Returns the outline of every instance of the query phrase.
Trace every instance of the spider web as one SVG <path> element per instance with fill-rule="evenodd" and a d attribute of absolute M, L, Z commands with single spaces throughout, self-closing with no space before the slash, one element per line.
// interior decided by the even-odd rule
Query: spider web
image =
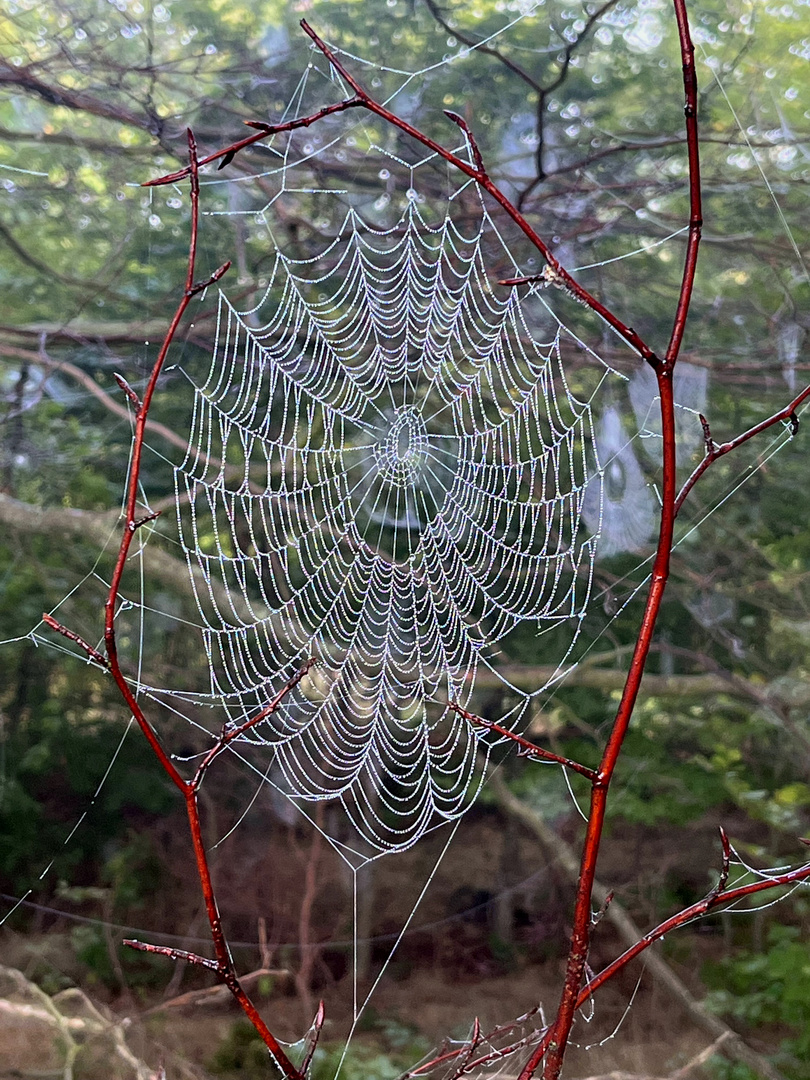
<path fill-rule="evenodd" d="M 482 204 L 475 225 L 455 210 L 464 191 L 450 192 L 442 220 L 428 219 L 418 168 L 397 159 L 408 188 L 398 215 L 381 226 L 390 191 L 356 212 L 337 190 L 326 194 L 343 216 L 317 258 L 297 261 L 278 250 L 264 297 L 242 310 L 223 296 L 211 370 L 194 388 L 194 415 L 187 454 L 175 472 L 179 529 L 197 595 L 211 671 L 210 693 L 185 698 L 224 708 L 233 722 L 252 714 L 310 654 L 319 657 L 315 691 L 299 692 L 248 741 L 282 773 L 269 782 L 296 803 L 340 799 L 361 837 L 378 853 L 407 846 L 434 825 L 457 818 L 473 803 L 483 772 L 474 769 L 476 750 L 488 753 L 490 737 L 448 708 L 451 701 L 474 707 L 476 686 L 498 684 L 508 727 L 525 726 L 533 698 L 563 679 L 590 596 L 594 554 L 643 548 L 655 507 L 631 447 L 651 448 L 658 433 L 647 429 L 651 394 L 630 395 L 640 431 L 628 437 L 613 406 L 598 407 L 594 386 L 571 377 L 570 350 L 581 342 L 540 297 L 501 293 L 494 284 L 492 248 L 520 274 L 532 268 L 517 261 Z M 526 626 L 553 643 L 558 674 L 528 695 L 500 669 L 511 631 Z M 286 172 L 325 150 L 316 136 L 310 145 L 290 139 L 267 176 L 281 174 L 284 193 L 293 190 Z M 138 668 L 136 690 L 169 700 L 183 695 L 146 686 Z M 354 947 L 357 954 L 357 878 L 355 874 Z M 307 176 L 301 189 L 311 193 L 317 184 Z M 344 856 L 350 849 L 327 836 Z M 257 772 L 268 783 L 268 764 Z"/>
<path fill-rule="evenodd" d="M 597 532 L 581 519 L 586 488 L 590 507 L 601 498 L 590 401 L 579 399 L 569 387 L 562 359 L 563 328 L 558 322 L 548 341 L 535 340 L 517 291 L 493 288 L 482 245 L 501 237 L 482 203 L 473 229 L 458 226 L 450 211 L 435 225 L 421 213 L 417 189 L 409 187 L 400 217 L 389 228 L 373 228 L 352 207 L 320 256 L 298 261 L 276 250 L 271 278 L 258 304 L 243 312 L 221 295 L 216 344 L 207 378 L 196 386 L 188 452 L 175 473 L 180 538 L 195 587 L 211 674 L 210 696 L 236 724 L 262 708 L 271 693 L 310 655 L 319 659 L 315 692 L 301 691 L 245 738 L 271 748 L 288 794 L 296 800 L 340 800 L 358 833 L 377 851 L 405 847 L 439 822 L 454 819 L 471 805 L 482 777 L 475 753 L 487 745 L 482 730 L 451 706 L 469 709 L 478 671 L 485 667 L 517 701 L 507 722 L 517 726 L 530 699 L 499 672 L 499 644 L 519 624 L 567 628 L 560 664 L 575 641 L 590 595 Z"/>

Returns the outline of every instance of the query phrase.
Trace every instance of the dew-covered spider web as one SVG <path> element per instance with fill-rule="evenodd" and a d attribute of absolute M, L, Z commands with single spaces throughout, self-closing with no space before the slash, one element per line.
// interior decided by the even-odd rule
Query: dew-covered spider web
<path fill-rule="evenodd" d="M 218 308 L 204 369 L 178 347 L 171 360 L 187 381 L 187 446 L 171 458 L 177 525 L 160 520 L 161 543 L 185 559 L 197 609 L 190 635 L 204 643 L 208 685 L 164 668 L 155 678 L 143 662 L 151 619 L 181 622 L 171 596 L 152 586 L 149 529 L 140 530 L 141 590 L 127 586 L 119 614 L 136 660 L 128 668 L 134 693 L 195 726 L 194 739 L 172 745 L 177 757 L 197 758 L 225 722 L 237 725 L 263 709 L 310 656 L 317 666 L 277 710 L 230 748 L 247 768 L 235 821 L 217 834 L 219 844 L 243 824 L 260 794 L 269 796 L 275 820 L 295 825 L 306 817 L 351 870 L 353 901 L 351 940 L 354 1026 L 364 1010 L 358 992 L 364 887 L 375 902 L 369 864 L 448 824 L 428 873 L 416 880 L 383 970 L 411 925 L 464 814 L 475 803 L 497 735 L 474 722 L 474 714 L 524 733 L 643 586 L 657 518 L 660 440 L 654 379 L 586 310 L 547 281 L 510 290 L 497 280 L 537 272 L 543 264 L 473 187 L 432 156 L 383 132 L 363 114 L 355 113 L 261 143 L 249 175 L 204 175 L 202 236 L 219 215 L 264 245 L 264 278 L 226 277 L 222 295 L 201 297 L 199 307 Z M 600 294 L 616 260 L 682 251 L 681 218 L 652 222 L 617 255 L 595 261 L 572 243 L 555 247 L 568 270 L 597 271 L 587 284 Z M 706 409 L 708 369 L 681 361 L 675 383 L 679 450 L 685 463 L 704 446 L 699 414 Z M 346 93 L 322 60 L 309 67 L 280 118 L 302 115 Z M 367 81 L 400 78 L 390 108 L 406 116 L 432 69 L 407 73 L 346 55 Z M 510 196 L 533 158 L 514 131 L 507 131 L 502 150 L 525 155 L 505 168 L 502 187 Z M 706 627 L 725 621 L 702 592 L 687 606 Z M 623 576 L 596 575 L 596 559 L 629 553 Z M 736 472 L 727 492 L 697 514 L 701 524 L 742 480 Z M 39 629 L 31 638 L 51 647 L 79 651 Z M 148 452 L 165 465 L 167 447 L 150 433 Z M 562 769 L 543 770 L 567 800 Z M 764 463 L 786 443 L 781 431 L 768 442 Z M 295 221 L 310 229 L 306 242 L 296 242 Z M 633 298 L 614 299 L 623 312 L 633 311 Z M 596 607 L 599 625 L 581 632 Z M 214 248 L 215 265 L 232 252 Z M 109 580 L 94 566 L 87 579 Z M 450 124 L 442 141 L 459 137 Z M 188 193 L 178 185 L 176 209 Z M 155 508 L 145 488 L 144 511 Z"/>
<path fill-rule="evenodd" d="M 543 340 L 532 329 L 518 291 L 496 286 L 481 247 L 499 236 L 482 204 L 473 226 L 455 224 L 451 203 L 435 225 L 421 213 L 417 189 L 410 187 L 401 214 L 389 228 L 374 228 L 349 208 L 334 240 L 317 256 L 299 261 L 277 250 L 266 291 L 248 311 L 220 296 L 216 347 L 206 380 L 196 387 L 188 453 L 175 471 L 180 534 L 195 584 L 211 673 L 210 695 L 237 724 L 261 709 L 277 686 L 310 656 L 317 658 L 316 690 L 301 691 L 247 736 L 270 748 L 292 798 L 341 801 L 357 832 L 378 851 L 402 847 L 469 808 L 483 773 L 475 761 L 484 731 L 452 706 L 470 710 L 478 672 L 484 670 L 517 700 L 505 722 L 518 725 L 530 698 L 499 672 L 500 643 L 519 624 L 563 629 L 560 666 L 576 639 L 590 594 L 597 535 L 582 519 L 585 494 L 600 500 L 591 401 L 576 396 L 566 378 L 560 324 Z"/>

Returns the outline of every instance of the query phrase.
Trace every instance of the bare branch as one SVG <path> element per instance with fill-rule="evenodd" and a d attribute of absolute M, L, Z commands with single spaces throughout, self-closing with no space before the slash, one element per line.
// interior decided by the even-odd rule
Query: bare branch
<path fill-rule="evenodd" d="M 568 291 L 578 300 L 590 308 L 603 319 L 644 359 L 656 370 L 661 362 L 654 352 L 634 329 L 628 326 L 573 278 L 552 253 L 549 247 L 520 212 L 486 174 L 482 174 L 478 169 L 378 103 L 364 90 L 337 57 L 306 21 L 302 20 L 301 27 L 333 67 L 358 95 L 351 103 L 364 107 L 413 138 L 472 179 L 496 201 L 537 249 Z"/>
<path fill-rule="evenodd" d="M 333 105 L 327 106 L 306 117 L 276 124 L 254 121 L 245 121 L 245 125 L 258 129 L 256 134 L 237 141 L 225 148 L 199 159 L 198 166 L 202 167 L 210 163 L 221 159 L 226 163 L 232 160 L 239 151 L 272 135 L 308 127 L 327 116 L 360 106 L 362 102 L 355 97 Z M 192 167 L 188 166 L 180 170 L 143 183 L 144 187 L 162 186 L 175 183 L 191 175 Z"/>
<path fill-rule="evenodd" d="M 134 950 L 166 956 L 175 961 L 182 961 L 218 972 L 219 968 L 218 962 L 185 950 L 155 945 L 134 939 L 124 939 L 122 943 Z"/>
<path fill-rule="evenodd" d="M 51 628 L 69 640 L 77 644 L 88 656 L 92 660 L 104 669 L 108 669 L 109 665 L 106 658 L 77 634 L 64 626 L 60 623 L 48 613 L 43 613 L 42 617 L 42 621 Z"/>
<path fill-rule="evenodd" d="M 515 743 L 520 749 L 521 756 L 535 757 L 541 760 L 560 764 L 585 777 L 593 784 L 598 777 L 595 771 L 576 762 L 539 747 L 498 724 L 484 719 L 467 711 L 455 702 L 450 702 L 447 707 L 452 711 L 462 716 L 470 722 L 491 730 Z"/>
<path fill-rule="evenodd" d="M 687 496 L 700 478 L 714 462 L 763 432 L 781 423 L 789 424 L 791 438 L 797 434 L 799 425 L 797 411 L 804 402 L 810 399 L 810 385 L 808 385 L 785 407 L 752 427 L 742 434 L 722 444 L 714 443 L 708 423 L 702 415 L 700 419 L 703 427 L 705 446 L 705 456 L 694 470 L 681 489 L 675 503 L 675 513 L 679 512 Z"/>
<path fill-rule="evenodd" d="M 243 723 L 234 727 L 225 727 L 214 745 L 201 761 L 192 780 L 188 783 L 192 790 L 197 791 L 207 769 L 219 754 L 232 742 L 263 721 L 277 710 L 283 701 L 308 673 L 316 662 L 316 658 L 309 658 L 287 682 L 268 705 Z"/>

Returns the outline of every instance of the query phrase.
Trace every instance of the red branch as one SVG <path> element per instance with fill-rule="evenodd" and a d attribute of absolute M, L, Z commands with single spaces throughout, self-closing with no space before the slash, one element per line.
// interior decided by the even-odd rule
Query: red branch
<path fill-rule="evenodd" d="M 538 1006 L 514 1020 L 499 1026 L 482 1035 L 478 1018 L 476 1017 L 470 1039 L 467 1043 L 452 1050 L 446 1049 L 446 1043 L 436 1056 L 404 1074 L 399 1080 L 406 1080 L 423 1075 L 449 1062 L 456 1062 L 454 1070 L 446 1080 L 452 1080 L 486 1065 L 509 1056 L 533 1042 L 540 1034 L 539 1030 L 534 1030 L 507 1045 L 501 1046 L 494 1045 L 497 1041 L 518 1030 L 540 1011 Z M 482 1045 L 492 1046 L 491 1051 L 471 1061 L 472 1054 Z"/>
<path fill-rule="evenodd" d="M 156 515 L 136 516 L 144 441 L 148 413 L 163 366 L 181 320 L 193 297 L 221 278 L 231 265 L 227 261 L 205 280 L 195 281 L 199 212 L 199 164 L 194 136 L 188 129 L 189 166 L 175 178 L 190 177 L 191 226 L 185 287 L 160 349 L 141 401 L 122 378 L 117 378 L 134 408 L 135 425 L 124 516 L 124 528 L 105 606 L 104 637 L 107 656 L 103 657 L 77 635 L 63 627 L 48 615 L 43 616 L 46 623 L 81 647 L 89 657 L 109 670 L 124 700 L 165 772 L 182 794 L 185 802 L 195 861 L 210 927 L 216 958 L 211 960 L 183 951 L 128 940 L 130 947 L 183 960 L 212 969 L 227 986 L 274 1058 L 286 1080 L 303 1080 L 303 1073 L 292 1063 L 240 984 L 225 937 L 214 893 L 209 864 L 203 841 L 197 794 L 204 773 L 213 760 L 236 738 L 272 713 L 311 667 L 311 660 L 291 679 L 268 706 L 246 722 L 222 733 L 190 781 L 184 779 L 164 749 L 155 730 L 141 708 L 120 666 L 117 641 L 116 620 L 121 584 L 133 539 L 138 528 Z"/>
<path fill-rule="evenodd" d="M 554 273 L 574 297 L 589 307 L 603 319 L 636 351 L 655 368 L 662 362 L 633 328 L 629 327 L 575 280 L 551 252 L 547 244 L 531 226 L 522 214 L 497 187 L 484 168 L 476 143 L 466 122 L 460 124 L 469 141 L 475 164 L 471 163 L 443 146 L 373 99 L 356 80 L 306 21 L 302 19 L 301 26 L 319 50 L 356 94 L 351 103 L 361 105 L 393 126 L 398 128 L 441 157 L 471 179 L 497 202 L 539 251 Z M 449 119 L 458 124 L 459 119 L 453 113 Z"/>
<path fill-rule="evenodd" d="M 497 723 L 485 720 L 469 712 L 453 701 L 448 706 L 450 710 L 462 716 L 470 722 L 486 728 L 512 741 L 520 748 L 519 756 L 535 757 L 541 760 L 552 762 L 562 765 L 584 776 L 593 783 L 597 778 L 595 771 L 576 762 L 539 747 Z"/>
<path fill-rule="evenodd" d="M 714 889 L 702 900 L 682 910 L 657 926 L 603 969 L 599 974 L 593 977 L 580 989 L 575 1002 L 577 1009 L 586 1004 L 595 991 L 611 979 L 631 961 L 657 941 L 662 939 L 670 932 L 706 915 L 721 905 L 730 905 L 741 899 L 778 887 L 795 885 L 810 880 L 810 864 L 792 871 L 732 889 Z M 551 1049 L 554 1032 L 553 1026 L 542 1038 L 535 1053 L 540 1053 L 541 1060 L 545 1053 Z"/>
<path fill-rule="evenodd" d="M 609 789 L 633 713 L 670 571 L 675 515 L 676 453 L 673 378 L 693 288 L 701 230 L 701 209 L 697 115 L 697 86 L 685 0 L 674 0 L 683 63 L 689 172 L 690 210 L 689 242 L 672 332 L 664 363 L 653 364 L 658 385 L 663 445 L 661 512 L 658 539 L 650 586 L 631 662 L 616 716 L 593 785 L 581 860 L 569 954 L 562 994 L 555 1021 L 520 1073 L 519 1080 L 530 1080 L 542 1062 L 544 1080 L 557 1080 L 560 1074 L 585 972 L 593 924 L 592 913 L 593 888 L 606 813 Z"/>
<path fill-rule="evenodd" d="M 212 153 L 198 160 L 198 168 L 221 159 L 219 169 L 230 163 L 239 151 L 272 135 L 308 127 L 329 115 L 365 105 L 361 98 L 352 98 L 323 108 L 306 117 L 276 124 L 246 120 L 246 126 L 258 129 L 256 134 L 237 141 L 225 148 Z M 161 186 L 178 182 L 192 175 L 192 167 L 188 166 L 180 170 L 146 182 L 142 186 L 146 187 Z"/>
<path fill-rule="evenodd" d="M 705 453 L 704 457 L 684 484 L 675 501 L 675 514 L 679 512 L 686 498 L 698 480 L 714 462 L 761 433 L 780 423 L 789 423 L 792 436 L 798 432 L 799 424 L 797 410 L 806 400 L 810 399 L 810 384 L 785 407 L 752 427 L 747 431 L 723 444 L 714 443 L 708 422 L 704 416 L 699 415 L 704 433 Z"/>

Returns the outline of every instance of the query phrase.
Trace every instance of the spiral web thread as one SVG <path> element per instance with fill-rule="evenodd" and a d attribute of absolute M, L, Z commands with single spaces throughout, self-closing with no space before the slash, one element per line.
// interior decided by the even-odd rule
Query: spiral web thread
<path fill-rule="evenodd" d="M 493 290 L 481 245 L 499 235 L 483 205 L 475 229 L 461 229 L 448 211 L 439 225 L 428 224 L 412 186 L 398 222 L 375 230 L 350 208 L 334 241 L 316 258 L 297 262 L 277 250 L 270 282 L 260 303 L 242 313 L 221 295 L 216 345 L 207 379 L 196 388 L 188 452 L 175 472 L 180 534 L 197 595 L 211 675 L 210 694 L 235 724 L 259 710 L 308 655 L 319 659 L 314 688 L 298 692 L 245 739 L 271 747 L 284 791 L 296 800 L 340 800 L 357 833 L 377 852 L 410 846 L 427 829 L 463 814 L 481 781 L 475 750 L 486 748 L 481 731 L 448 705 L 470 708 L 477 674 L 485 668 L 515 703 L 506 722 L 517 727 L 531 698 L 498 673 L 498 645 L 518 624 L 566 628 L 561 664 L 573 645 L 589 598 L 597 535 L 582 523 L 583 500 L 596 456 L 590 404 L 571 393 L 561 359 L 562 325 L 546 343 L 534 339 L 518 291 Z"/>

